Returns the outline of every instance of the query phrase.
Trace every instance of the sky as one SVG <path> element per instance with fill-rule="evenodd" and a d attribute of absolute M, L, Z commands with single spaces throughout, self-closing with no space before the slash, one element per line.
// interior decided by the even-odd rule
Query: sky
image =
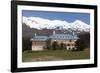
<path fill-rule="evenodd" d="M 46 11 L 42 11 L 28 10 L 23 10 L 22 12 L 22 16 L 29 17 L 38 17 L 51 20 L 61 20 L 66 21 L 70 23 L 70 22 L 74 22 L 76 20 L 80 20 L 88 24 L 90 24 L 90 14 L 88 13 L 82 13 L 68 12 L 60 12 Z"/>

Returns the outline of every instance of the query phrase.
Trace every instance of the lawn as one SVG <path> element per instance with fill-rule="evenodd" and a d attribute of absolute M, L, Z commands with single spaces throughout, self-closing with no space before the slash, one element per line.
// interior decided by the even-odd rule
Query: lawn
<path fill-rule="evenodd" d="M 43 51 L 39 51 L 33 52 L 35 51 L 26 51 L 22 53 L 22 61 L 25 62 L 29 62 L 42 61 L 52 61 L 65 60 L 71 60 L 84 59 L 89 59 L 90 57 L 90 51 L 91 50 L 87 49 L 83 51 L 73 51 L 59 50 L 53 50 Z"/>

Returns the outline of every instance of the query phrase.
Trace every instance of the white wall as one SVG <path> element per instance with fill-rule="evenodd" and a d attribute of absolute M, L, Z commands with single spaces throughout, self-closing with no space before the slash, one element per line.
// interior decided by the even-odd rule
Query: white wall
<path fill-rule="evenodd" d="M 10 46 L 11 48 L 10 44 L 11 46 L 10 41 L 11 40 L 10 37 L 11 32 L 10 29 L 11 29 L 10 25 L 11 27 L 10 22 L 10 16 L 11 18 L 10 11 L 10 0 L 0 0 L 0 73 L 10 73 L 10 53 L 11 49 Z M 93 68 L 79 69 L 62 70 L 49 71 L 45 71 L 35 72 L 33 73 L 53 73 L 51 72 L 55 73 L 53 72 L 58 73 L 88 73 L 86 72 L 91 73 L 100 73 L 100 66 L 97 68 Z M 82 4 L 92 4 L 96 5 L 97 3 L 99 6 L 98 14 L 99 12 L 98 17 L 99 15 L 98 19 L 100 19 L 100 6 L 99 4 L 100 0 L 33 0 L 36 1 L 43 1 L 56 2 L 69 3 L 73 3 L 77 4 L 75 3 Z M 99 45 L 98 52 L 100 52 L 100 46 Z M 99 29 L 97 30 L 100 31 L 100 25 L 99 25 L 98 26 Z M 100 33 L 99 32 L 98 37 L 100 37 Z M 100 58 L 99 56 L 99 65 L 100 63 Z M 100 22 L 98 23 L 98 24 L 100 24 Z M 98 39 L 99 41 L 100 39 L 100 38 Z M 100 41 L 98 42 L 99 44 L 100 42 Z M 100 56 L 100 53 L 98 55 Z M 29 73 L 28 71 L 27 73 Z M 31 71 L 30 73 L 32 73 Z"/>

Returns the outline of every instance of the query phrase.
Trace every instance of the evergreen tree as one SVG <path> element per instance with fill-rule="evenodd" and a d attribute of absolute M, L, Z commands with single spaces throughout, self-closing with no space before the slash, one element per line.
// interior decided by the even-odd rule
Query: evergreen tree
<path fill-rule="evenodd" d="M 84 33 L 86 34 L 79 35 L 79 39 L 77 40 L 75 45 L 78 51 L 79 50 L 84 50 L 86 48 L 90 48 L 90 33 Z"/>
<path fill-rule="evenodd" d="M 59 45 L 57 41 L 54 41 L 52 44 L 52 49 L 54 50 L 59 49 Z"/>
<path fill-rule="evenodd" d="M 31 43 L 29 38 L 22 38 L 22 51 L 29 50 L 31 50 Z"/>

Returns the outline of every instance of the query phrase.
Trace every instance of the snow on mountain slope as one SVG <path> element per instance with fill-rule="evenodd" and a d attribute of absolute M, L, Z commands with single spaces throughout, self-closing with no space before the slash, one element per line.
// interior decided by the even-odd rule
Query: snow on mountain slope
<path fill-rule="evenodd" d="M 65 30 L 69 30 L 70 29 L 76 31 L 82 31 L 89 32 L 90 30 L 90 25 L 89 25 L 85 23 L 80 20 L 77 20 L 71 23 L 66 22 L 68 21 L 56 20 L 51 20 L 38 17 L 24 17 L 23 15 L 23 23 L 24 23 L 30 27 L 31 28 L 40 29 L 38 30 L 45 29 L 52 29 Z"/>
<path fill-rule="evenodd" d="M 76 30 L 81 31 L 89 32 L 90 30 L 90 25 L 87 24 L 79 20 L 77 20 L 73 22 L 72 25 L 70 25 L 72 29 Z"/>

